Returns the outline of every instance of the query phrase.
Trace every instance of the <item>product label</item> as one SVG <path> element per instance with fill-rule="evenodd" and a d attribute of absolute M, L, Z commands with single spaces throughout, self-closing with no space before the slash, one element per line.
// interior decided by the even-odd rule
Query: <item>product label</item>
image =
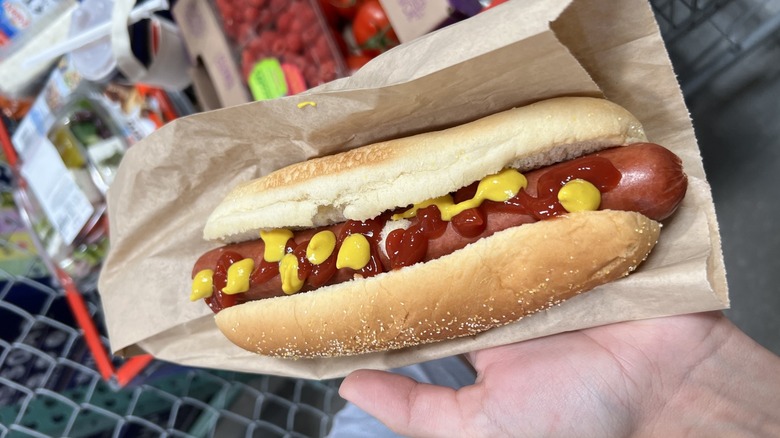
<path fill-rule="evenodd" d="M 51 74 L 47 84 L 15 131 L 12 140 L 13 145 L 20 159 L 20 171 L 27 184 L 29 194 L 34 197 L 41 209 L 42 213 L 54 229 L 61 240 L 58 244 L 70 245 L 95 213 L 95 206 L 104 201 L 87 168 L 68 168 L 56 147 L 47 136 L 49 129 L 54 125 L 55 119 L 54 111 L 67 102 L 75 88 L 79 85 L 79 78 L 73 76 L 73 70 L 56 68 Z M 109 145 L 98 149 L 101 153 L 113 147 Z M 30 218 L 34 224 L 44 218 Z M 58 3 L 50 0 L 49 4 Z M 46 246 L 48 242 L 41 242 Z"/>
<path fill-rule="evenodd" d="M 278 60 L 274 58 L 268 58 L 260 61 L 255 65 L 250 74 L 248 80 L 248 84 L 254 100 L 264 100 L 273 99 L 285 96 L 288 94 L 287 82 L 285 78 L 284 70 Z"/>
<path fill-rule="evenodd" d="M 28 147 L 24 156 L 21 172 L 45 213 L 66 244 L 71 244 L 93 214 L 95 210 L 86 195 L 80 188 L 75 179 L 77 176 L 70 173 L 63 163 L 55 147 L 47 138 L 43 137 L 35 144 Z"/>
<path fill-rule="evenodd" d="M 286 82 L 288 87 L 288 94 L 292 95 L 300 93 L 308 89 L 305 79 L 300 69 L 296 65 L 286 64 L 282 64 L 282 69 L 285 75 Z"/>
<path fill-rule="evenodd" d="M 30 12 L 21 3 L 14 1 L 3 1 L 0 10 L 0 29 L 7 35 L 12 38 L 18 31 L 26 28 L 31 24 L 32 18 Z"/>
<path fill-rule="evenodd" d="M 49 13 L 54 11 L 60 0 L 0 0 L 0 36 L 0 46 L 1 46 L 14 39 L 26 29 L 38 20 Z"/>

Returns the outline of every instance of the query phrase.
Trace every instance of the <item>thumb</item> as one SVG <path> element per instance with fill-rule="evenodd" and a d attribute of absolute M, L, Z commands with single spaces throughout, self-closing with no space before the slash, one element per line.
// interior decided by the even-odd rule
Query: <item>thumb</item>
<path fill-rule="evenodd" d="M 396 433 L 406 436 L 454 437 L 462 433 L 462 419 L 457 415 L 460 411 L 457 391 L 451 388 L 417 382 L 409 377 L 383 371 L 367 370 L 360 370 L 352 373 L 345 378 L 340 387 L 339 394 L 379 420 Z"/>

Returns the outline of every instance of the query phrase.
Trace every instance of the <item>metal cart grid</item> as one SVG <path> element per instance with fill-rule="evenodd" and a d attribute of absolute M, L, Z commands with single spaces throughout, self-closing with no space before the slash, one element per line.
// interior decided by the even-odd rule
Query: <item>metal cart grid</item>
<path fill-rule="evenodd" d="M 687 99 L 694 99 L 710 81 L 730 68 L 740 63 L 745 57 L 768 45 L 780 46 L 780 1 L 776 0 L 652 0 L 651 3 L 684 93 Z"/>
<path fill-rule="evenodd" d="M 105 381 L 99 372 L 61 289 L 50 277 L 42 276 L 39 262 L 31 257 L 26 268 L 15 274 L 0 270 L 0 437 L 34 437 L 67 436 L 71 437 L 150 436 L 204 437 L 209 436 L 286 437 L 323 437 L 329 431 L 333 416 L 345 403 L 337 394 L 338 380 L 316 381 L 185 367 L 155 360 L 124 388 L 114 380 Z M 101 332 L 105 333 L 100 297 L 93 288 L 83 291 L 89 312 Z M 0 251 L 30 252 L 27 248 L 2 237 Z M 12 190 L 7 179 L 0 186 L 0 193 Z M 113 365 L 118 369 L 125 360 L 112 356 Z M 100 338 L 105 349 L 110 344 L 103 334 Z M 9 175 L 8 167 L 1 167 L 0 174 Z"/>

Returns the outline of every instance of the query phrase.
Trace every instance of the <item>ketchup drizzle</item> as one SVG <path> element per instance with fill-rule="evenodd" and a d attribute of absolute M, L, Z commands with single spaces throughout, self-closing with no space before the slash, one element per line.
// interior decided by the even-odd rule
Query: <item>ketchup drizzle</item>
<path fill-rule="evenodd" d="M 204 298 L 207 304 L 215 314 L 223 308 L 227 308 L 236 304 L 238 300 L 236 295 L 223 294 L 222 289 L 227 285 L 227 270 L 235 262 L 240 261 L 243 257 L 235 251 L 224 251 L 218 259 L 213 276 L 213 292 L 210 297 Z"/>
<path fill-rule="evenodd" d="M 500 210 L 531 215 L 538 220 L 542 220 L 566 213 L 566 211 L 557 200 L 557 194 L 561 187 L 573 179 L 583 179 L 588 181 L 599 189 L 601 193 L 608 192 L 617 186 L 622 176 L 620 172 L 608 159 L 598 156 L 587 156 L 568 162 L 560 163 L 553 169 L 542 174 L 537 182 L 536 197 L 532 196 L 524 190 L 520 192 L 513 198 L 505 202 Z M 490 207 L 497 203 L 490 202 Z"/>
<path fill-rule="evenodd" d="M 448 224 L 441 219 L 441 215 L 437 206 L 433 205 L 417 210 L 416 216 L 418 221 L 405 230 L 401 229 L 395 230 L 389 234 L 386 240 L 386 248 L 390 262 L 390 269 L 397 269 L 414 264 L 423 259 L 427 251 L 429 240 L 440 237 L 446 230 Z"/>
<path fill-rule="evenodd" d="M 337 243 L 336 248 L 331 256 L 335 258 L 344 240 L 351 234 L 364 234 L 370 245 L 370 258 L 368 264 L 360 270 L 355 271 L 356 274 L 364 278 L 371 277 L 383 272 L 383 266 L 379 259 L 378 253 L 378 249 L 381 238 L 381 231 L 388 219 L 387 214 L 380 217 L 363 221 L 350 220 L 345 223 L 337 237 Z"/>
<path fill-rule="evenodd" d="M 504 202 L 485 201 L 478 207 L 465 210 L 452 218 L 451 222 L 454 231 L 463 237 L 472 238 L 485 232 L 490 211 L 533 216 L 536 220 L 548 219 L 567 212 L 557 200 L 557 193 L 563 185 L 574 179 L 584 179 L 595 185 L 601 193 L 608 192 L 617 186 L 622 176 L 620 171 L 607 159 L 594 154 L 557 165 L 541 174 L 537 182 L 535 196 L 522 189 L 516 196 Z M 370 261 L 364 268 L 355 271 L 355 276 L 370 277 L 386 271 L 379 256 L 380 234 L 391 213 L 387 213 L 376 218 L 365 221 L 348 220 L 340 229 L 334 251 L 327 260 L 319 265 L 313 265 L 306 257 L 307 240 L 298 244 L 291 238 L 287 243 L 285 252 L 294 254 L 298 261 L 298 278 L 305 281 L 302 291 L 315 289 L 328 283 L 337 274 L 336 261 L 338 252 L 345 238 L 352 234 L 363 234 L 370 243 Z M 448 223 L 442 219 L 438 206 L 432 205 L 418 210 L 410 228 L 393 230 L 386 238 L 386 248 L 389 261 L 389 269 L 397 269 L 415 264 L 424 259 L 430 240 L 441 237 L 447 229 Z M 213 277 L 213 295 L 205 299 L 210 308 L 215 312 L 238 303 L 240 294 L 230 295 L 221 292 L 227 281 L 227 268 L 244 257 L 233 251 L 225 251 L 218 260 Z M 250 286 L 264 283 L 279 275 L 279 263 L 266 261 L 261 259 L 257 267 L 250 277 Z M 473 198 L 478 186 L 476 182 L 453 193 L 453 199 L 456 203 Z"/>
<path fill-rule="evenodd" d="M 481 207 L 478 207 L 465 210 L 452 218 L 452 225 L 454 230 L 460 235 L 467 238 L 477 237 L 484 232 L 487 226 L 487 218 L 484 211 Z"/>

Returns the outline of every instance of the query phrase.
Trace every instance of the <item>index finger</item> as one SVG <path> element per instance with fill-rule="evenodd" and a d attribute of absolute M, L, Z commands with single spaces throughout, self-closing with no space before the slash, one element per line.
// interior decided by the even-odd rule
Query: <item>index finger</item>
<path fill-rule="evenodd" d="M 371 370 L 359 370 L 348 375 L 341 385 L 339 393 L 343 397 L 378 419 L 394 432 L 407 436 L 453 437 L 463 432 L 461 412 L 462 408 L 458 393 L 455 389 L 418 382 L 408 377 L 388 372 Z"/>

